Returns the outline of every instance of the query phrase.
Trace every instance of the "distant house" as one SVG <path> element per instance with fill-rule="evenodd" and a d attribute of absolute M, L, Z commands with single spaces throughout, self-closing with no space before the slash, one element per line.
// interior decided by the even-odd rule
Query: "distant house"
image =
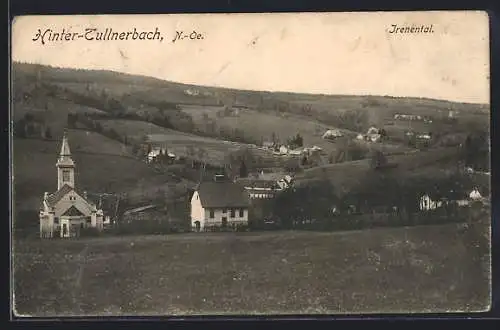
<path fill-rule="evenodd" d="M 289 150 L 290 149 L 286 146 L 285 145 L 281 145 L 279 148 L 279 154 L 284 155 L 288 154 Z"/>
<path fill-rule="evenodd" d="M 202 182 L 195 191 L 191 199 L 191 226 L 194 231 L 206 231 L 214 227 L 225 228 L 234 228 L 240 225 L 248 225 L 248 213 L 250 205 L 250 196 L 243 186 L 225 179 L 221 176 L 216 175 L 213 182 Z"/>
<path fill-rule="evenodd" d="M 401 120 L 417 121 L 416 120 L 420 121 L 424 119 L 423 117 L 419 115 L 407 114 L 395 114 L 394 117 L 394 119 Z"/>
<path fill-rule="evenodd" d="M 176 159 L 176 155 L 170 152 L 165 148 L 155 148 L 148 153 L 147 158 L 148 162 L 155 162 L 158 157 L 159 156 L 163 154 L 163 155 L 167 155 L 170 160 L 172 161 Z"/>
<path fill-rule="evenodd" d="M 343 136 L 343 134 L 339 131 L 341 130 L 335 129 L 329 129 L 323 134 L 322 138 L 325 139 L 335 139 Z"/>
<path fill-rule="evenodd" d="M 365 138 L 367 141 L 374 142 L 379 142 L 382 136 L 380 131 L 381 130 L 375 127 L 370 127 L 368 130 L 366 136 L 365 134 Z"/>
<path fill-rule="evenodd" d="M 235 182 L 243 186 L 249 195 L 250 199 L 270 199 L 275 198 L 277 194 L 283 190 L 276 181 L 272 180 L 262 180 L 256 179 L 258 180 L 246 179 L 240 179 Z"/>
<path fill-rule="evenodd" d="M 291 187 L 293 183 L 293 178 L 289 175 L 285 175 L 283 178 L 277 181 L 278 186 L 282 189 L 286 189 Z"/>
<path fill-rule="evenodd" d="M 420 210 L 425 211 L 433 210 L 438 208 L 442 206 L 442 201 L 436 201 L 432 200 L 430 196 L 426 194 L 420 198 L 419 205 Z"/>

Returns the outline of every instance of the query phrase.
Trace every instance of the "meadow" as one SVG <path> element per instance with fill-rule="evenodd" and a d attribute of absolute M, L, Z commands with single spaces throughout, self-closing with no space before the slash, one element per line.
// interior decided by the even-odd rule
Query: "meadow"
<path fill-rule="evenodd" d="M 490 302 L 489 225 L 449 225 L 442 225 L 325 233 L 292 231 L 195 234 L 94 238 L 74 240 L 16 240 L 14 250 L 15 309 L 18 314 L 37 316 L 94 315 L 153 315 L 248 314 L 319 314 L 479 311 L 488 309 Z"/>

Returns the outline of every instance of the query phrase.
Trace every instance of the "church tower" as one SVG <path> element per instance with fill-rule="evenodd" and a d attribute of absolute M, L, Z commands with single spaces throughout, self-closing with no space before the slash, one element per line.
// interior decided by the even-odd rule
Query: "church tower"
<path fill-rule="evenodd" d="M 57 169 L 58 173 L 58 190 L 65 185 L 75 188 L 75 165 L 72 159 L 67 136 L 67 132 L 65 129 L 64 133 L 61 148 L 60 154 L 56 164 Z"/>

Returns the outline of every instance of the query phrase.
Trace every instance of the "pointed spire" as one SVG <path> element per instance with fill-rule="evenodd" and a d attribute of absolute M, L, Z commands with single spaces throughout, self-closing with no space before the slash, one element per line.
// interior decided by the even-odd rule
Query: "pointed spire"
<path fill-rule="evenodd" d="M 61 157 L 67 156 L 71 156 L 67 135 L 67 129 L 64 129 L 62 144 L 60 154 Z"/>

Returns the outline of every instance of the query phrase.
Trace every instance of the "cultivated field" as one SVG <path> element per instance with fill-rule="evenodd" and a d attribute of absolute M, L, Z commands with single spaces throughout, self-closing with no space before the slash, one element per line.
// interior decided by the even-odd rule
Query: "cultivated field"
<path fill-rule="evenodd" d="M 329 233 L 295 232 L 184 234 L 165 236 L 146 236 L 85 239 L 73 241 L 17 241 L 14 249 L 16 311 L 20 314 L 38 316 L 72 315 L 143 315 L 301 313 L 435 312 L 485 310 L 489 305 L 489 230 L 485 227 L 465 227 L 456 224 L 450 225 Z"/>
<path fill-rule="evenodd" d="M 204 150 L 203 159 L 207 162 L 216 165 L 222 165 L 229 153 L 237 150 L 243 147 L 247 147 L 253 150 L 256 155 L 268 160 L 272 163 L 274 158 L 271 152 L 260 150 L 255 147 L 249 145 L 190 134 L 161 127 L 147 122 L 128 120 L 99 120 L 102 126 L 107 129 L 112 128 L 120 134 L 139 140 L 146 136 L 151 145 L 165 147 L 171 152 L 178 156 L 199 158 L 199 150 Z M 189 148 L 193 148 L 194 154 L 189 154 Z"/>
<path fill-rule="evenodd" d="M 327 130 L 336 128 L 321 123 L 311 118 L 302 117 L 292 114 L 280 114 L 270 111 L 266 113 L 248 109 L 239 109 L 237 115 L 229 116 L 217 117 L 217 113 L 224 108 L 220 107 L 182 106 L 182 110 L 192 116 L 196 124 L 202 129 L 205 124 L 204 113 L 210 118 L 215 120 L 218 127 L 224 126 L 238 129 L 244 132 L 245 135 L 257 141 L 271 141 L 273 132 L 281 142 L 285 143 L 289 137 L 293 137 L 299 132 L 304 140 L 304 145 L 310 147 L 316 145 L 328 150 L 335 149 L 333 144 L 323 139 L 322 136 Z M 339 130 L 352 137 L 356 135 L 355 133 L 347 130 Z"/>

